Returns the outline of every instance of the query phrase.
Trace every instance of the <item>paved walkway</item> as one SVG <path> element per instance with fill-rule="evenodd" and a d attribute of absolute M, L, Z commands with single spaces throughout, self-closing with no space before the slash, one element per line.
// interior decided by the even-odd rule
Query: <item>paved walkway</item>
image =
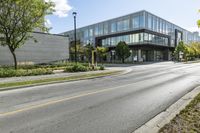
<path fill-rule="evenodd" d="M 104 72 L 110 72 L 120 70 L 125 70 L 125 68 L 118 68 L 110 67 L 103 71 L 93 71 L 87 72 L 71 73 L 58 73 L 49 75 L 45 75 L 31 76 L 15 77 L 4 78 L 0 78 L 0 84 L 3 83 L 19 82 L 25 81 L 38 80 L 42 79 L 57 78 L 67 77 L 74 76 L 90 74 L 96 74 Z"/>

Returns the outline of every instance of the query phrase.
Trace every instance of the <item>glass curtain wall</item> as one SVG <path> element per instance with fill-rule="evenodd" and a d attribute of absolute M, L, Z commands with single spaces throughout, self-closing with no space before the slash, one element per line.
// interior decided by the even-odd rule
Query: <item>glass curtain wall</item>
<path fill-rule="evenodd" d="M 139 44 L 152 44 L 164 46 L 169 46 L 169 42 L 167 41 L 170 40 L 166 37 L 162 37 L 157 35 L 146 33 L 135 33 L 137 34 L 133 34 L 120 36 L 108 38 L 102 40 L 102 46 L 116 46 L 120 41 L 124 41 L 128 44 L 130 45 Z"/>

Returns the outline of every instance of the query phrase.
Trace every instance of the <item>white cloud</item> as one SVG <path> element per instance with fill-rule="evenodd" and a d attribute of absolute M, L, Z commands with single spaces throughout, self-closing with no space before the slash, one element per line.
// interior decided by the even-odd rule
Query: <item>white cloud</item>
<path fill-rule="evenodd" d="M 54 15 L 58 16 L 59 17 L 67 17 L 68 16 L 68 12 L 73 8 L 68 4 L 68 0 L 44 0 L 47 1 L 51 1 L 55 3 L 55 9 L 54 7 L 55 10 Z"/>
<path fill-rule="evenodd" d="M 52 26 L 52 22 L 48 19 L 46 19 L 45 26 L 50 28 Z"/>

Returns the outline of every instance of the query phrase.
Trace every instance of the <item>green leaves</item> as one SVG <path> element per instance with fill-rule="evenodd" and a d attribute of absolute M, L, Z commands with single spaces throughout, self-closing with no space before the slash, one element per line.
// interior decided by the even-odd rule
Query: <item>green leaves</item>
<path fill-rule="evenodd" d="M 122 61 L 123 64 L 125 60 L 125 59 L 129 57 L 131 55 L 129 47 L 126 43 L 127 42 L 124 42 L 120 41 L 116 47 L 115 52 L 116 50 L 116 54 Z"/>
<path fill-rule="evenodd" d="M 108 51 L 108 48 L 104 47 L 97 47 L 96 49 L 98 57 L 99 57 L 100 61 L 101 63 L 104 58 L 105 58 Z"/>
<path fill-rule="evenodd" d="M 191 43 L 189 44 L 185 44 L 182 42 L 180 42 L 178 46 L 176 48 L 174 52 L 174 54 L 178 57 L 180 52 L 183 52 L 183 58 L 186 60 L 193 60 L 195 58 L 199 58 L 200 56 L 200 43 L 196 42 Z"/>
<path fill-rule="evenodd" d="M 51 2 L 45 2 L 42 0 L 5 0 L 0 2 L 0 33 L 4 39 L 4 40 L 3 44 L 1 39 L 0 41 L 1 41 L 0 45 L 4 46 L 8 46 L 12 54 L 13 53 L 14 53 L 16 49 L 22 46 L 28 39 L 32 39 L 31 32 L 35 31 L 35 29 L 37 29 L 44 32 L 48 32 L 48 28 L 45 25 L 45 16 L 52 13 L 54 4 Z"/>
<path fill-rule="evenodd" d="M 199 21 L 198 19 L 197 24 L 200 29 L 200 20 Z"/>

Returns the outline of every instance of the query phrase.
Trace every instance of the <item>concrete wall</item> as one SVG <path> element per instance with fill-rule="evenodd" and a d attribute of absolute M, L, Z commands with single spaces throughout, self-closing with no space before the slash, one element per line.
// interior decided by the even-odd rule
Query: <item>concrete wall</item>
<path fill-rule="evenodd" d="M 35 37 L 38 42 L 36 43 L 32 40 L 28 40 L 23 46 L 16 50 L 17 59 L 19 63 L 24 64 L 22 63 L 31 64 L 46 63 L 54 61 L 62 60 L 66 60 L 69 59 L 69 44 L 68 37 L 60 36 L 56 35 L 52 35 L 40 33 L 33 33 L 34 38 Z M 10 52 L 9 51 L 8 47 L 4 47 L 0 46 L 0 65 L 12 65 L 13 63 L 13 58 Z"/>

